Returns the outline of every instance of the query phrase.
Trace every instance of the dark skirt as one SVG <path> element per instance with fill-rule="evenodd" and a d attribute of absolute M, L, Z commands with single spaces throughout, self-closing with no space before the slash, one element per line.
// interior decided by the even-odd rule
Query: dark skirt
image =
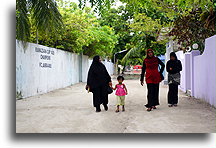
<path fill-rule="evenodd" d="M 145 105 L 147 108 L 151 108 L 150 107 L 159 105 L 159 83 L 156 84 L 150 83 L 148 84 L 147 85 L 148 92 L 147 97 L 147 101 L 149 102 Z"/>
<path fill-rule="evenodd" d="M 100 106 L 101 104 L 106 105 L 108 104 L 108 94 L 107 92 L 108 86 L 104 85 L 106 86 L 102 86 L 92 89 L 93 97 L 93 106 L 96 107 Z"/>
<path fill-rule="evenodd" d="M 177 104 L 178 102 L 178 84 L 171 83 L 172 84 L 169 84 L 168 100 L 168 104 Z"/>

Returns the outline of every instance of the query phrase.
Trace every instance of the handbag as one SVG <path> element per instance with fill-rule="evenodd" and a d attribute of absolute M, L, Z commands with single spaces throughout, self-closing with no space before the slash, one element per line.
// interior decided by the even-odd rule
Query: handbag
<path fill-rule="evenodd" d="M 109 86 L 108 85 L 107 92 L 109 94 L 111 94 L 113 91 L 113 89 Z"/>

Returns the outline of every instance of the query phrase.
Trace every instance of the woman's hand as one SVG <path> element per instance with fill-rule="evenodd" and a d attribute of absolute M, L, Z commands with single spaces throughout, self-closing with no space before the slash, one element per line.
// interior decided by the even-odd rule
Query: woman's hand
<path fill-rule="evenodd" d="M 140 81 L 140 82 L 143 87 L 144 82 L 145 81 Z"/>
<path fill-rule="evenodd" d="M 172 68 L 170 68 L 170 71 L 172 71 Z"/>
<path fill-rule="evenodd" d="M 112 89 L 112 82 L 109 82 L 109 85 Z"/>
<path fill-rule="evenodd" d="M 90 89 L 90 86 L 88 85 L 87 84 L 85 88 L 86 90 Z"/>

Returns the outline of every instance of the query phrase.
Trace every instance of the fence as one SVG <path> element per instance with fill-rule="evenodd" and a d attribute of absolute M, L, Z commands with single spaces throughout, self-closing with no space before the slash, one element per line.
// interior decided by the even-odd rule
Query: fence
<path fill-rule="evenodd" d="M 177 56 L 181 61 L 183 66 L 183 70 L 181 73 L 181 85 L 178 87 L 185 92 L 190 92 L 191 96 L 193 96 L 196 98 L 204 99 L 207 102 L 216 107 L 216 100 L 215 102 L 216 96 L 216 35 L 206 39 L 205 44 L 205 48 L 204 53 L 200 56 L 200 52 L 196 50 L 189 53 L 184 54 L 181 50 L 177 52 Z"/>
<path fill-rule="evenodd" d="M 25 50 L 18 40 L 16 42 L 16 92 L 21 93 L 23 98 L 40 94 L 46 93 L 53 90 L 66 87 L 80 82 L 87 82 L 87 77 L 88 71 L 92 61 L 88 56 L 83 55 L 79 55 L 69 52 L 53 48 L 31 43 L 30 42 Z M 103 62 L 106 67 L 110 75 L 112 75 L 114 70 L 114 64 L 106 60 Z"/>

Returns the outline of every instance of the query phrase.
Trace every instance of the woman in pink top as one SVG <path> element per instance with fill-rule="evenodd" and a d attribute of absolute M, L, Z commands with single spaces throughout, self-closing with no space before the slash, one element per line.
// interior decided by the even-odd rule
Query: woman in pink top
<path fill-rule="evenodd" d="M 117 97 L 117 107 L 116 112 L 119 112 L 119 106 L 122 105 L 122 111 L 125 111 L 125 106 L 124 108 L 125 104 L 125 95 L 127 95 L 127 89 L 125 85 L 126 84 L 121 83 L 124 81 L 124 77 L 122 76 L 118 76 L 117 78 L 118 82 L 119 83 L 114 86 L 116 87 L 112 89 L 116 90 L 116 93 L 115 93 Z"/>

